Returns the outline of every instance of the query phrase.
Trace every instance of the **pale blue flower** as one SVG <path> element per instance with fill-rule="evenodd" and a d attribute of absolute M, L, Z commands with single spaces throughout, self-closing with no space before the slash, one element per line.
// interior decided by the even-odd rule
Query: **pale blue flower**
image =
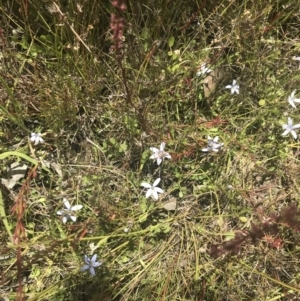
<path fill-rule="evenodd" d="M 167 152 L 164 151 L 165 145 L 165 144 L 163 141 L 160 146 L 160 149 L 158 149 L 154 147 L 150 147 L 150 149 L 153 153 L 150 158 L 150 159 L 154 159 L 157 160 L 157 164 L 160 165 L 164 158 L 166 158 L 171 159 L 171 155 Z"/>
<path fill-rule="evenodd" d="M 209 136 L 208 137 L 208 145 L 207 147 L 202 149 L 203 152 L 209 152 L 213 151 L 214 152 L 218 152 L 224 144 L 222 143 L 218 143 L 218 141 L 219 137 L 217 136 L 214 138 L 213 138 Z"/>
<path fill-rule="evenodd" d="M 149 198 L 151 196 L 154 200 L 158 200 L 158 193 L 164 193 L 164 192 L 161 188 L 157 187 L 156 187 L 159 183 L 161 179 L 159 178 L 154 181 L 153 185 L 150 184 L 145 182 L 141 183 L 141 187 L 142 186 L 149 189 L 147 190 L 146 194 L 146 198 Z"/>
<path fill-rule="evenodd" d="M 80 271 L 85 271 L 89 269 L 91 276 L 95 276 L 95 269 L 93 269 L 102 265 L 102 263 L 101 261 L 97 262 L 96 260 L 97 258 L 97 254 L 94 254 L 91 259 L 86 255 L 84 255 L 84 259 L 86 264 L 82 267 L 81 266 Z"/>
<path fill-rule="evenodd" d="M 35 146 L 36 145 L 39 143 L 43 143 L 44 141 L 42 137 L 41 138 L 41 133 L 31 133 L 31 137 L 30 139 L 32 143 L 33 141 Z"/>
<path fill-rule="evenodd" d="M 233 81 L 232 85 L 227 85 L 225 88 L 231 89 L 231 94 L 237 93 L 238 95 L 239 93 L 239 85 L 236 84 L 236 80 L 233 80 Z"/>
<path fill-rule="evenodd" d="M 66 198 L 63 198 L 64 206 L 65 204 L 66 209 L 59 210 L 57 213 L 57 215 L 61 215 L 63 216 L 62 220 L 64 224 L 65 223 L 67 222 L 69 218 L 74 222 L 76 222 L 77 217 L 74 212 L 79 210 L 82 209 L 83 206 L 82 205 L 78 205 L 72 206 L 70 204 Z"/>
<path fill-rule="evenodd" d="M 293 130 L 300 128 L 300 124 L 297 124 L 293 125 L 293 122 L 291 118 L 289 116 L 288 119 L 288 123 L 283 125 L 282 126 L 285 131 L 284 132 L 282 135 L 285 136 L 289 134 L 290 132 L 294 138 L 295 139 L 297 139 L 297 135 L 295 131 Z"/>

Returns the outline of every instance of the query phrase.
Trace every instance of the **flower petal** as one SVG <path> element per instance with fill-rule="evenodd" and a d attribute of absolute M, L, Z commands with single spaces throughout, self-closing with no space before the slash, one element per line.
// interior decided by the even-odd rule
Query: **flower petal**
<path fill-rule="evenodd" d="M 297 135 L 295 131 L 293 130 L 292 129 L 291 133 L 295 140 L 296 138 L 297 140 Z"/>
<path fill-rule="evenodd" d="M 293 99 L 289 98 L 288 101 L 290 105 L 294 108 L 296 108 L 295 104 L 294 103 Z"/>
<path fill-rule="evenodd" d="M 154 187 L 158 185 L 161 179 L 159 178 L 158 178 L 154 181 L 153 185 Z"/>
<path fill-rule="evenodd" d="M 286 129 L 282 135 L 282 136 L 286 136 L 290 131 L 291 130 Z"/>
<path fill-rule="evenodd" d="M 79 271 L 85 271 L 89 269 L 91 267 L 89 265 L 85 265 L 79 269 L 81 270 Z"/>
<path fill-rule="evenodd" d="M 87 265 L 91 264 L 90 263 L 90 258 L 86 255 L 84 255 L 84 259 Z"/>
<path fill-rule="evenodd" d="M 68 216 L 64 216 L 62 219 L 63 223 L 65 224 L 68 220 Z"/>
<path fill-rule="evenodd" d="M 148 189 L 146 193 L 146 198 L 149 198 L 152 194 L 153 193 L 152 189 Z"/>
<path fill-rule="evenodd" d="M 228 85 L 224 88 L 231 89 L 233 87 L 230 85 Z"/>
<path fill-rule="evenodd" d="M 300 128 L 300 124 L 295 124 L 294 126 L 293 124 L 293 129 L 295 129 Z"/>
<path fill-rule="evenodd" d="M 142 182 L 141 185 L 142 186 L 146 188 L 150 188 L 153 186 L 149 184 L 150 183 Z"/>
<path fill-rule="evenodd" d="M 157 160 L 157 165 L 160 165 L 162 161 L 162 158 L 158 157 Z"/>
<path fill-rule="evenodd" d="M 94 263 L 95 262 L 97 258 L 97 254 L 94 254 L 91 259 L 91 262 Z"/>
<path fill-rule="evenodd" d="M 165 153 L 165 158 L 172 159 L 171 155 L 169 153 Z"/>
<path fill-rule="evenodd" d="M 95 267 L 98 267 L 102 265 L 102 262 L 96 262 L 92 265 Z"/>
<path fill-rule="evenodd" d="M 74 205 L 76 206 L 72 206 L 70 210 L 75 211 L 82 209 L 84 207 L 81 205 Z"/>
<path fill-rule="evenodd" d="M 71 220 L 74 222 L 76 222 L 77 218 L 78 217 L 74 216 L 70 215 Z"/>
<path fill-rule="evenodd" d="M 159 187 L 155 187 L 154 191 L 158 192 L 159 193 L 164 193 L 164 191 L 160 188 Z"/>
<path fill-rule="evenodd" d="M 160 151 L 164 151 L 165 146 L 165 142 L 162 142 L 160 146 Z"/>
<path fill-rule="evenodd" d="M 154 147 L 150 147 L 150 150 L 155 153 L 159 152 L 159 149 L 158 149 Z"/>
<path fill-rule="evenodd" d="M 71 206 L 69 202 L 66 198 L 63 198 L 63 200 L 64 204 L 67 209 L 70 209 Z"/>
<path fill-rule="evenodd" d="M 95 276 L 95 271 L 93 267 L 90 267 L 90 272 L 91 276 L 95 277 L 93 276 Z"/>
<path fill-rule="evenodd" d="M 153 198 L 156 200 L 158 200 L 158 194 L 155 189 L 154 191 L 153 189 L 152 194 Z"/>
<path fill-rule="evenodd" d="M 61 211 L 57 211 L 57 215 L 63 215 L 63 212 Z"/>

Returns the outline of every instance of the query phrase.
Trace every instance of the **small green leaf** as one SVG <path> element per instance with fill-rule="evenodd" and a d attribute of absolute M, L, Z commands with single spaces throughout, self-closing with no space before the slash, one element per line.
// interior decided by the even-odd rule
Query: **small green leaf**
<path fill-rule="evenodd" d="M 106 245 L 107 243 L 108 237 L 106 237 L 102 239 L 97 243 L 97 247 L 99 247 L 103 245 Z"/>
<path fill-rule="evenodd" d="M 174 40 L 175 42 L 174 36 L 171 36 L 168 41 L 168 44 L 170 48 L 174 45 Z"/>
<path fill-rule="evenodd" d="M 140 203 L 140 207 L 143 213 L 144 211 L 144 214 L 147 210 L 147 202 L 146 198 L 142 198 L 141 202 Z"/>
<path fill-rule="evenodd" d="M 122 263 L 127 263 L 129 260 L 129 258 L 125 256 L 122 258 Z"/>
<path fill-rule="evenodd" d="M 114 138 L 110 138 L 109 140 L 112 145 L 116 145 L 116 140 Z"/>
<path fill-rule="evenodd" d="M 141 37 L 144 39 L 148 38 L 149 34 L 148 33 L 148 29 L 146 28 L 144 28 L 141 33 Z"/>
<path fill-rule="evenodd" d="M 139 222 L 141 223 L 146 221 L 148 216 L 147 212 L 146 214 L 141 215 L 139 218 Z"/>
<path fill-rule="evenodd" d="M 127 149 L 127 144 L 125 143 L 121 143 L 123 144 L 120 144 L 119 148 L 119 152 L 125 152 Z"/>
<path fill-rule="evenodd" d="M 245 217 L 239 217 L 240 221 L 244 223 L 245 223 L 249 220 Z"/>
<path fill-rule="evenodd" d="M 171 230 L 170 226 L 166 225 L 162 225 L 161 227 L 161 231 L 164 233 L 167 233 L 171 231 Z"/>
<path fill-rule="evenodd" d="M 262 100 L 258 100 L 260 101 L 258 102 L 260 106 L 264 106 L 266 103 L 266 102 L 264 99 L 260 99 Z"/>
<path fill-rule="evenodd" d="M 180 65 L 181 64 L 176 64 L 172 66 L 170 70 L 171 72 L 175 72 L 178 68 L 179 70 Z"/>
<path fill-rule="evenodd" d="M 60 222 L 59 224 L 56 220 L 55 223 L 59 232 L 60 232 L 60 237 L 63 239 L 67 237 L 66 233 L 65 233 L 60 224 Z"/>

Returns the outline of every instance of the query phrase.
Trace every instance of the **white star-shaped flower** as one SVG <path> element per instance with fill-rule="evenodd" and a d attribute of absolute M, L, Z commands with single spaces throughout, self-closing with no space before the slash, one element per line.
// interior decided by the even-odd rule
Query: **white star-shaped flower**
<path fill-rule="evenodd" d="M 150 159 L 154 159 L 157 160 L 157 164 L 160 165 L 163 159 L 166 158 L 171 159 L 171 155 L 167 152 L 164 151 L 165 145 L 165 144 L 163 141 L 160 146 L 160 149 L 154 148 L 156 147 L 151 147 L 150 149 L 153 153 L 150 158 Z"/>
<path fill-rule="evenodd" d="M 57 215 L 61 215 L 63 216 L 62 220 L 64 224 L 68 221 L 69 217 L 73 222 L 76 222 L 77 217 L 74 212 L 80 210 L 84 206 L 80 205 L 71 206 L 69 202 L 66 198 L 63 198 L 64 206 L 65 204 L 66 209 L 59 210 L 57 213 Z"/>
<path fill-rule="evenodd" d="M 196 74 L 198 76 L 204 75 L 211 72 L 213 71 L 207 67 L 206 68 L 206 64 L 201 64 L 200 69 Z"/>
<path fill-rule="evenodd" d="M 288 98 L 288 103 L 294 108 L 296 108 L 295 102 L 298 103 L 300 102 L 300 99 L 299 98 L 295 98 L 295 96 L 294 96 L 296 92 L 296 90 L 294 90 Z"/>
<path fill-rule="evenodd" d="M 284 132 L 282 135 L 285 136 L 289 134 L 290 132 L 294 138 L 295 139 L 297 139 L 297 135 L 295 131 L 293 130 L 300 128 L 300 124 L 297 124 L 293 125 L 293 122 L 291 118 L 289 116 L 288 119 L 288 123 L 283 125 L 282 126 L 285 131 Z"/>
<path fill-rule="evenodd" d="M 232 85 L 227 85 L 225 88 L 231 89 L 231 94 L 237 93 L 238 95 L 239 93 L 239 85 L 236 84 L 236 80 L 233 80 L 233 81 Z"/>
<path fill-rule="evenodd" d="M 217 136 L 213 138 L 209 136 L 208 137 L 208 145 L 207 147 L 202 149 L 203 152 L 208 152 L 212 151 L 214 152 L 218 152 L 220 149 L 224 144 L 222 143 L 218 143 L 218 141 L 219 137 Z"/>
<path fill-rule="evenodd" d="M 43 143 L 44 141 L 42 137 L 41 138 L 41 133 L 31 133 L 31 136 L 30 141 L 35 143 L 33 144 L 36 145 L 39 143 Z"/>
<path fill-rule="evenodd" d="M 159 183 L 161 179 L 159 178 L 154 181 L 153 185 L 150 184 L 145 182 L 142 182 L 141 185 L 142 186 L 148 189 L 146 193 L 146 198 L 149 198 L 151 196 L 154 200 L 158 200 L 158 193 L 164 193 L 164 192 L 161 188 L 157 187 L 156 187 Z"/>

